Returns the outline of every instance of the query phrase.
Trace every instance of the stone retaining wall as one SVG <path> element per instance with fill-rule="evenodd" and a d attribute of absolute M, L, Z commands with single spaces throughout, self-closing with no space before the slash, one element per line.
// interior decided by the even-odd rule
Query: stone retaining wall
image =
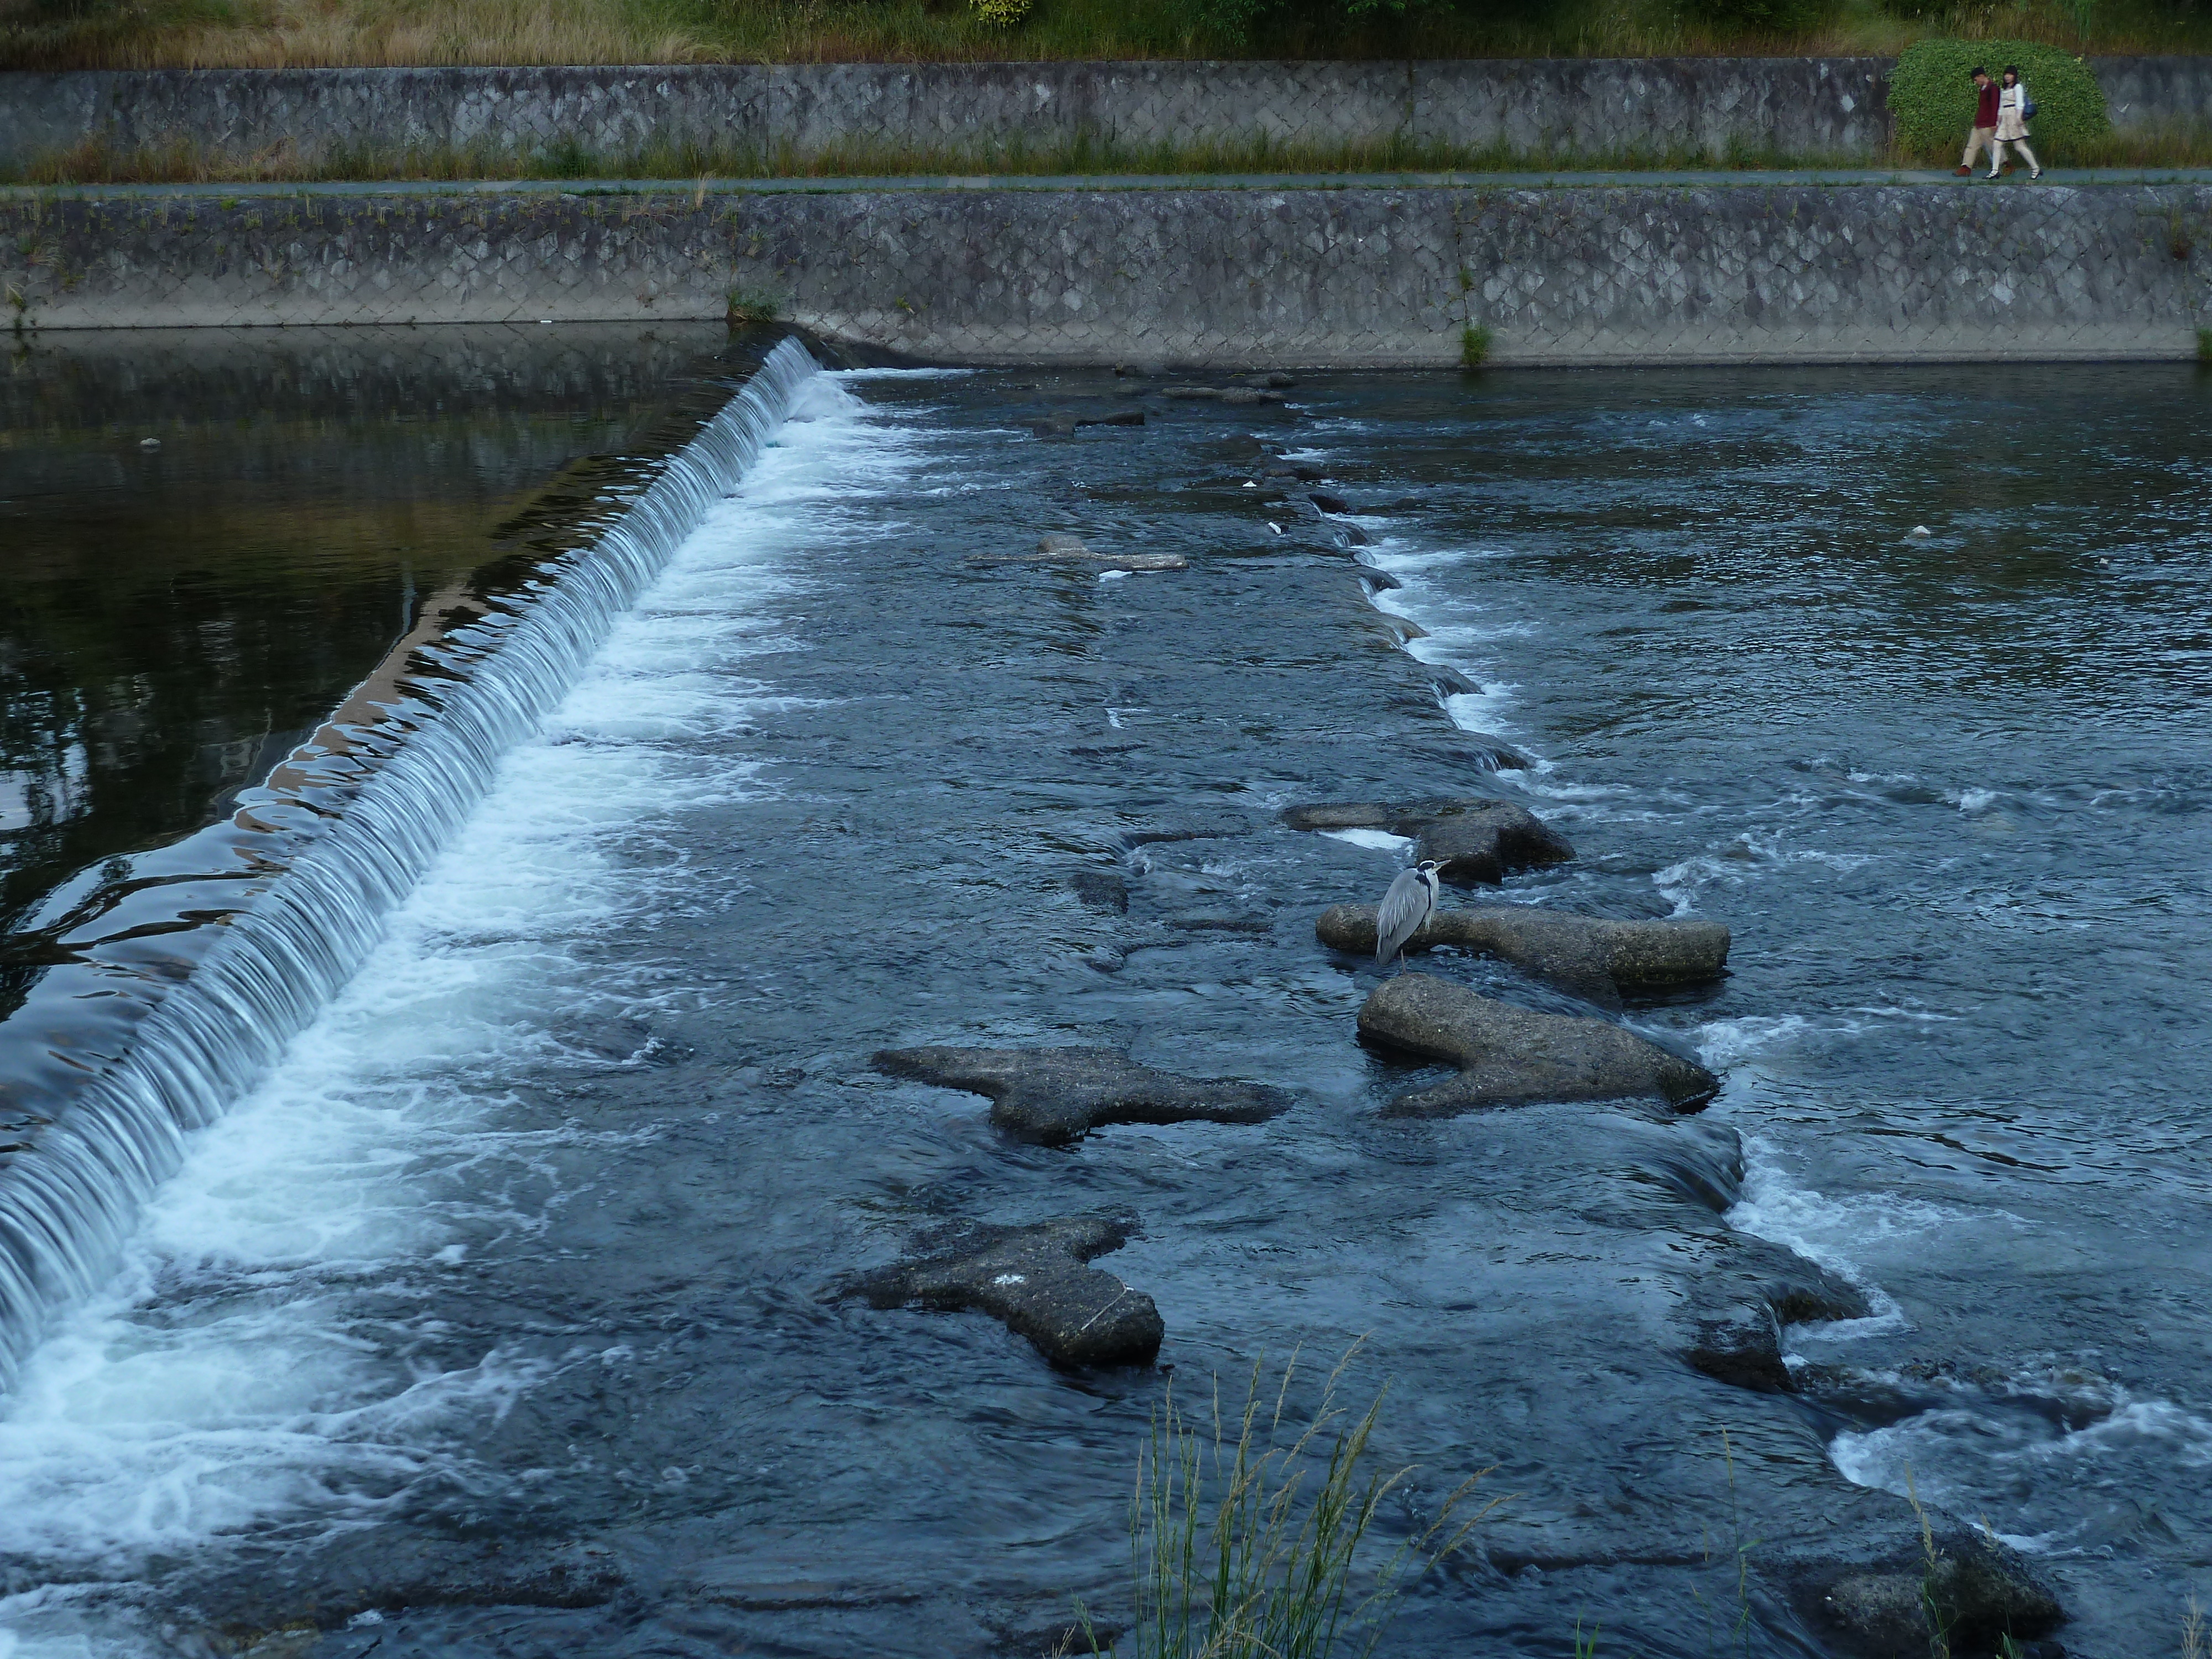
<path fill-rule="evenodd" d="M 0 283 L 27 327 L 690 319 L 720 316 L 734 294 L 824 334 L 945 361 L 1425 365 L 1456 362 L 1465 326 L 1492 330 L 1493 362 L 1536 363 L 2190 356 L 2212 312 L 2212 187 L 1729 186 L 1583 189 L 997 191 L 650 197 L 15 198 L 0 204 Z"/>
<path fill-rule="evenodd" d="M 1773 152 L 1836 160 L 1877 156 L 1890 138 L 1884 58 L 1680 59 L 1396 62 L 742 65 L 81 72 L 0 75 L 0 167 L 21 171 L 37 159 L 97 138 L 125 151 L 184 141 L 222 153 L 481 149 L 528 155 L 570 141 L 603 157 L 684 143 L 785 161 L 842 149 L 985 155 L 1015 147 L 1044 149 L 1084 138 L 1135 148 L 1269 142 L 1322 151 L 1400 139 L 1557 157 Z M 2096 59 L 2122 125 L 2202 125 L 2212 106 L 2212 58 Z"/>

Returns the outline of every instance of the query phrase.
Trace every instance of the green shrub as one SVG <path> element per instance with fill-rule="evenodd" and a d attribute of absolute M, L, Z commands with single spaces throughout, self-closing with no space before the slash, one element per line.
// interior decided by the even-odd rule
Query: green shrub
<path fill-rule="evenodd" d="M 2039 110 L 2030 125 L 2033 143 L 2046 166 L 2072 146 L 2106 137 L 2112 131 L 2104 94 L 2085 64 L 2057 47 L 2027 41 L 1926 39 L 1907 46 L 1890 76 L 1888 96 L 1899 148 L 1914 155 L 1954 154 L 1963 147 L 1975 113 L 1976 93 L 1969 71 L 1978 64 L 1999 77 L 2005 64 L 2016 64 Z"/>

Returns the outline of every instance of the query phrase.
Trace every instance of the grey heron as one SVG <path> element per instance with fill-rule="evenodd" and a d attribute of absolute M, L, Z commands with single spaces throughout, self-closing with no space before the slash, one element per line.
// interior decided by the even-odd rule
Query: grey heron
<path fill-rule="evenodd" d="M 1376 959 L 1379 965 L 1387 966 L 1394 957 L 1397 957 L 1437 908 L 1439 894 L 1438 872 L 1443 866 L 1442 861 L 1431 859 L 1401 872 L 1394 879 L 1376 914 Z"/>

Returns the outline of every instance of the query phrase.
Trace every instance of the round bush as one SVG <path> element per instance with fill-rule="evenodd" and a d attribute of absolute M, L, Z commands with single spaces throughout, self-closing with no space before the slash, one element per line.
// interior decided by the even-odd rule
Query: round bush
<path fill-rule="evenodd" d="M 2030 125 L 2033 142 L 2045 161 L 2077 143 L 2106 136 L 2111 130 L 2104 93 L 2084 63 L 2056 46 L 2016 40 L 1967 41 L 1929 38 L 1907 46 L 1889 77 L 1888 101 L 1900 147 L 1911 154 L 1955 154 L 1965 143 L 1976 108 L 1976 91 L 1969 73 L 1978 64 L 2000 78 L 2005 64 L 2016 65 L 2039 110 Z"/>
<path fill-rule="evenodd" d="M 974 9 L 985 22 L 1001 27 L 1010 27 L 1020 22 L 1029 14 L 1032 0 L 973 0 Z"/>

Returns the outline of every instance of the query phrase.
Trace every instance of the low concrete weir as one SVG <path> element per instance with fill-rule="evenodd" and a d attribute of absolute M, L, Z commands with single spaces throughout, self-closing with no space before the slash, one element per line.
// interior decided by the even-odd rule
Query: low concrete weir
<path fill-rule="evenodd" d="M 1764 58 L 1404 61 L 761 64 L 86 71 L 0 74 L 0 168 L 19 169 L 90 141 L 125 151 L 186 143 L 211 153 L 252 156 L 281 149 L 308 161 L 333 152 L 487 149 L 520 155 L 572 145 L 609 156 L 659 144 L 800 158 L 866 147 L 910 152 L 1040 149 L 1080 141 L 1139 148 L 1255 143 L 1317 149 L 1395 142 L 1596 157 L 1637 150 L 1723 157 L 1732 149 L 1873 160 L 1890 142 L 1887 58 Z M 2202 124 L 2212 102 L 2212 59 L 2153 57 L 2091 59 L 2122 130 Z"/>
<path fill-rule="evenodd" d="M 1459 363 L 1471 330 L 1498 364 L 2186 358 L 2212 320 L 2212 185 L 2062 185 L 2047 179 L 2033 188 L 1917 185 L 1721 184 L 1591 187 L 992 189 L 639 194 L 137 195 L 94 192 L 0 199 L 0 280 L 21 328 L 693 319 L 766 308 L 827 336 L 943 362 L 1442 367 Z"/>

